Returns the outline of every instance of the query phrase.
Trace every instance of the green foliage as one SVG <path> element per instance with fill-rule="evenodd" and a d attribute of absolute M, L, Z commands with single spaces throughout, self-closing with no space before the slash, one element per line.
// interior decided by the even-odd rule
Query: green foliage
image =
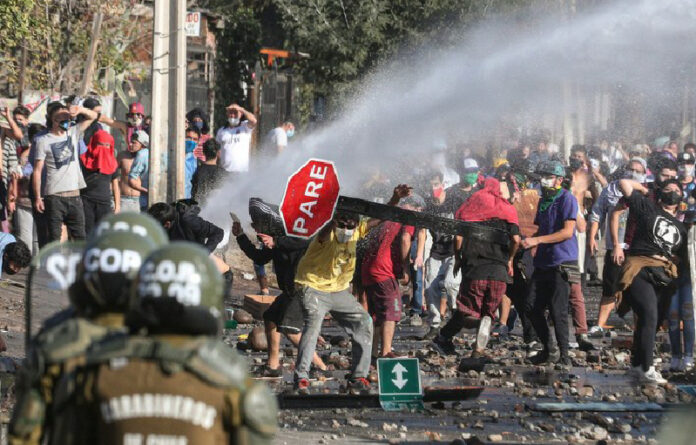
<path fill-rule="evenodd" d="M 469 25 L 493 14 L 516 12 L 535 0 L 272 0 L 283 16 L 282 24 L 286 32 L 287 45 L 299 51 L 310 53 L 311 58 L 300 66 L 304 79 L 315 84 L 317 93 L 332 98 L 334 103 L 339 102 L 346 92 L 352 89 L 359 79 L 380 63 L 403 52 L 427 42 L 442 46 L 454 43 Z"/>
<path fill-rule="evenodd" d="M 84 0 L 61 1 L 43 0 L 1 0 L 0 7 L 0 58 L 3 63 L 0 69 L 0 84 L 5 83 L 13 86 L 16 91 L 21 62 L 21 47 L 25 46 L 27 55 L 27 68 L 25 72 L 25 87 L 29 89 L 54 90 L 69 93 L 76 92 L 81 84 L 91 39 L 92 23 L 94 15 L 101 7 L 104 14 L 95 68 L 96 80 L 104 77 L 107 68 L 114 69 L 117 74 L 127 72 L 132 66 L 133 61 L 129 46 L 139 32 L 128 17 L 134 6 L 144 0 L 111 0 L 107 2 Z M 93 89 L 102 92 L 110 86 L 93 82 Z"/>

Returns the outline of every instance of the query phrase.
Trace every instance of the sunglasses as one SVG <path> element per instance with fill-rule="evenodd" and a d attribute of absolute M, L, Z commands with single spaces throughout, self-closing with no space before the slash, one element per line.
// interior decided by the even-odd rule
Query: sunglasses
<path fill-rule="evenodd" d="M 355 229 L 355 227 L 358 225 L 354 222 L 349 222 L 349 223 L 341 221 L 337 221 L 339 222 L 336 222 L 336 226 L 341 229 L 346 229 L 350 230 Z"/>

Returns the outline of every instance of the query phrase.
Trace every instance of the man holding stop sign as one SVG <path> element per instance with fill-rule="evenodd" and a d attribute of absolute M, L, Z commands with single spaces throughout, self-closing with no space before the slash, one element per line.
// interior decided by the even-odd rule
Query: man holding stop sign
<path fill-rule="evenodd" d="M 370 386 L 367 378 L 369 371 L 373 331 L 372 319 L 351 293 L 349 288 L 356 266 L 356 243 L 381 221 L 374 219 L 361 221 L 358 214 L 343 212 L 335 212 L 333 219 L 320 230 L 309 246 L 298 267 L 295 279 L 296 291 L 295 298 L 300 298 L 303 308 L 305 322 L 299 347 L 295 373 L 295 388 L 302 393 L 309 389 L 308 373 L 324 317 L 328 311 L 335 321 L 345 329 L 352 339 L 352 370 L 348 385 L 350 391 L 356 393 L 367 391 Z M 401 199 L 410 195 L 412 189 L 405 185 L 400 185 L 395 188 L 389 205 L 397 205 Z M 302 230 L 308 225 L 303 222 L 290 225 L 286 223 L 286 232 L 302 237 Z M 316 207 L 313 203 L 311 210 L 313 215 L 322 202 L 320 197 Z M 320 191 L 324 186 L 313 187 L 313 191 Z M 306 186 L 300 189 L 307 197 Z M 289 186 L 286 196 L 292 191 Z M 329 203 L 332 212 L 334 203 Z"/>

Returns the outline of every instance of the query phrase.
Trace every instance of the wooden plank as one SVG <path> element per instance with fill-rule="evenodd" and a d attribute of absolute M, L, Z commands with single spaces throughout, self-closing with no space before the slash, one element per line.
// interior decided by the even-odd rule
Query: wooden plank
<path fill-rule="evenodd" d="M 660 412 L 664 410 L 664 407 L 656 403 L 617 403 L 595 402 L 582 403 L 546 402 L 530 403 L 526 405 L 529 410 L 541 412 Z"/>
<path fill-rule="evenodd" d="M 492 242 L 497 244 L 508 245 L 510 241 L 509 235 L 505 231 L 481 224 L 452 219 L 415 211 L 409 210 L 356 198 L 344 196 L 339 196 L 337 204 L 337 210 L 351 212 L 383 220 L 393 221 L 417 227 L 428 228 L 438 232 L 464 236 L 470 238 L 475 238 L 485 242 Z"/>
<path fill-rule="evenodd" d="M 345 408 L 381 408 L 378 394 L 362 394 L 358 395 L 344 394 L 311 394 L 307 395 L 293 394 L 284 394 L 282 393 L 277 395 L 278 402 L 281 409 L 322 409 Z M 428 387 L 424 388 L 423 400 L 425 403 L 458 401 L 474 399 L 478 397 L 484 389 L 484 387 L 474 386 L 460 386 L 458 387 Z"/>

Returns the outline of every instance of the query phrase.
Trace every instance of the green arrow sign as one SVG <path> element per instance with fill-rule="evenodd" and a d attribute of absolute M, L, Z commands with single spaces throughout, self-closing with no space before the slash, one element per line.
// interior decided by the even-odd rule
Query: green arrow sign
<path fill-rule="evenodd" d="M 377 360 L 380 403 L 385 410 L 401 410 L 405 408 L 413 409 L 414 408 L 419 409 L 423 408 L 422 400 L 423 394 L 418 359 L 412 358 L 384 359 L 382 358 Z"/>

